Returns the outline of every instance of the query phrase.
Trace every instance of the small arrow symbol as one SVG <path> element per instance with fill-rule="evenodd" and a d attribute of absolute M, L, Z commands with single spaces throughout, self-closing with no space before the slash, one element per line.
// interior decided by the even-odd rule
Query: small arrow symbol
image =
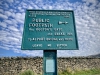
<path fill-rule="evenodd" d="M 68 24 L 68 22 L 63 22 L 59 21 L 58 24 Z"/>
<path fill-rule="evenodd" d="M 65 24 L 68 24 L 68 22 L 65 22 Z"/>

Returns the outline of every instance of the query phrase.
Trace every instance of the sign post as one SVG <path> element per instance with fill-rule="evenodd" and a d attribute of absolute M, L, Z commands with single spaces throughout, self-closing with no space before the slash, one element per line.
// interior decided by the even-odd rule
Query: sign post
<path fill-rule="evenodd" d="M 78 48 L 77 36 L 76 31 L 74 16 L 74 12 L 71 10 L 27 10 L 26 13 L 25 18 L 24 29 L 23 33 L 22 44 L 21 49 L 24 50 L 45 50 L 43 51 L 44 55 L 43 57 L 44 63 L 43 61 L 44 65 L 44 75 L 57 75 L 57 50 L 77 50 Z"/>
<path fill-rule="evenodd" d="M 44 73 L 44 75 L 57 75 L 57 50 L 44 50 L 44 54 L 43 58 L 44 64 L 43 62 L 44 66 L 43 64 L 44 69 L 43 67 Z"/>

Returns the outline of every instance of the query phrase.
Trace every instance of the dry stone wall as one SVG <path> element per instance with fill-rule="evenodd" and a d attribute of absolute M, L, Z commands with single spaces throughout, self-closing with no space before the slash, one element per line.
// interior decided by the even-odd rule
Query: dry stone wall
<path fill-rule="evenodd" d="M 19 73 L 24 71 L 30 69 L 36 73 L 36 74 L 40 74 L 42 75 L 43 73 L 43 58 L 41 57 L 33 57 L 35 58 L 29 57 L 10 57 L 12 58 L 2 57 L 4 58 L 0 58 L 0 75 L 18 75 Z M 100 69 L 100 58 L 59 58 L 57 59 L 58 63 L 57 61 L 58 65 L 58 72 L 61 71 L 67 70 L 71 72 L 82 70 L 94 69 L 96 68 Z"/>

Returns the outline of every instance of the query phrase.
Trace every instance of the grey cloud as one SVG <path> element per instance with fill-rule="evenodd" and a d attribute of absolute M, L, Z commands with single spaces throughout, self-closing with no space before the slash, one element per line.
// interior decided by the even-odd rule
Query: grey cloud
<path fill-rule="evenodd" d="M 0 14 L 0 18 L 4 19 L 8 19 L 8 17 L 6 15 Z"/>

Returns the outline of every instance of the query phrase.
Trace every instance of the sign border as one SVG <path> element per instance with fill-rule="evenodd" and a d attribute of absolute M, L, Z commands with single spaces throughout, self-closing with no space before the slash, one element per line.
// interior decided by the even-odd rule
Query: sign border
<path fill-rule="evenodd" d="M 76 48 L 74 49 L 59 49 L 53 48 L 49 49 L 51 48 L 47 49 L 42 49 L 45 50 L 79 50 L 78 41 L 76 29 L 75 19 L 74 12 L 73 10 L 46 10 L 34 9 L 26 9 L 24 22 L 24 25 L 22 38 L 21 46 L 21 50 L 43 50 L 41 49 L 24 49 L 23 46 L 24 37 L 23 37 L 25 34 L 24 29 L 25 31 L 26 26 L 25 28 L 26 21 L 25 23 L 27 17 L 26 12 L 29 11 L 63 11 L 72 12 L 73 14 L 73 20 L 75 33 L 76 46 Z"/>

